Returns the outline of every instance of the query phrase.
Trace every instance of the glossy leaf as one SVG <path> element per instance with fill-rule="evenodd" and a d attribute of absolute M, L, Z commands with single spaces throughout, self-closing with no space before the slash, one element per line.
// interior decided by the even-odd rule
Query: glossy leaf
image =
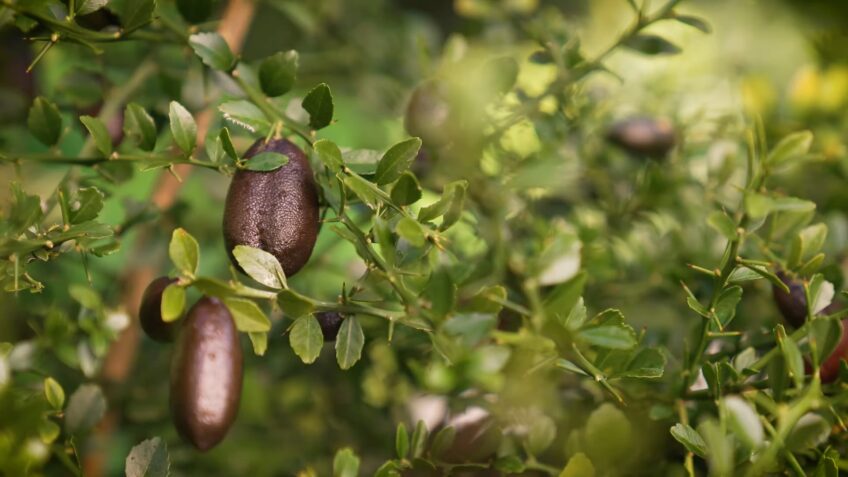
<path fill-rule="evenodd" d="M 225 304 L 231 313 L 237 329 L 242 332 L 266 332 L 271 330 L 271 323 L 269 319 L 258 305 L 254 302 L 248 299 L 229 297 L 224 299 Z"/>
<path fill-rule="evenodd" d="M 146 440 L 135 446 L 131 450 L 125 461 L 125 473 L 127 477 L 167 477 L 170 473 L 170 459 L 166 444 L 159 436 Z"/>
<path fill-rule="evenodd" d="M 404 172 L 408 169 L 420 150 L 421 142 L 420 138 L 411 138 L 396 144 L 389 149 L 383 156 L 378 165 L 374 180 L 379 185 L 383 185 L 391 183 L 399 179 Z"/>
<path fill-rule="evenodd" d="M 302 102 L 302 108 L 308 112 L 310 117 L 309 124 L 313 129 L 321 129 L 329 125 L 332 121 L 334 108 L 332 95 L 329 86 L 323 82 L 317 86 L 308 93 Z"/>
<path fill-rule="evenodd" d="M 289 334 L 290 344 L 296 355 L 306 364 L 311 364 L 318 358 L 323 344 L 323 335 L 319 324 L 317 320 L 313 315 L 309 314 L 301 317 L 296 320 Z"/>
<path fill-rule="evenodd" d="M 284 94 L 291 90 L 295 82 L 298 66 L 298 55 L 296 51 L 291 50 L 286 52 L 278 52 L 264 59 L 259 68 L 259 79 L 262 90 L 265 94 L 271 97 L 279 96 Z"/>
<path fill-rule="evenodd" d="M 155 147 L 157 136 L 157 131 L 155 123 L 153 119 L 143 107 L 135 103 L 130 103 L 125 107 L 123 129 L 126 136 L 130 138 L 143 150 L 148 151 L 152 151 Z"/>
<path fill-rule="evenodd" d="M 103 157 L 108 157 L 112 152 L 112 144 L 110 135 L 104 123 L 98 118 L 87 116 L 81 116 L 80 120 L 88 131 L 93 140 L 96 147 Z"/>
<path fill-rule="evenodd" d="M 197 126 L 193 117 L 182 105 L 175 101 L 170 102 L 169 117 L 171 131 L 175 141 L 180 148 L 186 155 L 190 155 L 195 149 L 197 136 Z"/>
<path fill-rule="evenodd" d="M 194 34 L 189 37 L 189 44 L 203 63 L 213 69 L 227 72 L 232 70 L 235 67 L 236 61 L 235 57 L 223 37 L 218 32 L 210 32 L 206 33 L 198 33 Z"/>
<path fill-rule="evenodd" d="M 55 104 L 42 97 L 37 97 L 29 111 L 27 122 L 28 128 L 39 141 L 48 146 L 51 146 L 57 143 L 62 131 L 62 119 L 58 109 Z"/>
<path fill-rule="evenodd" d="M 199 262 L 199 246 L 196 240 L 187 232 L 183 228 L 178 228 L 173 231 L 171 240 L 169 246 L 169 255 L 172 262 L 181 272 L 191 276 L 196 273 Z"/>

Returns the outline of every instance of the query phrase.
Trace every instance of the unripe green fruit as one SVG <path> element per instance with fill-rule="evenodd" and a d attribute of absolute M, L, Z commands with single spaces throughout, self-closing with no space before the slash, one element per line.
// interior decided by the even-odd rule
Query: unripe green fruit
<path fill-rule="evenodd" d="M 178 322 L 166 322 L 162 319 L 161 310 L 162 295 L 164 291 L 170 284 L 175 283 L 177 279 L 164 276 L 152 281 L 145 290 L 141 300 L 139 312 L 139 321 L 142 329 L 151 339 L 161 342 L 168 342 L 173 341 L 178 326 Z"/>
<path fill-rule="evenodd" d="M 633 154 L 642 155 L 658 159 L 667 155 L 676 144 L 677 140 L 675 131 L 671 123 L 666 120 L 647 117 L 635 117 L 614 123 L 607 134 L 607 139 L 612 143 Z"/>
<path fill-rule="evenodd" d="M 315 316 L 321 328 L 324 339 L 324 341 L 335 341 L 342 324 L 344 317 L 336 312 L 322 312 L 315 315 Z"/>
<path fill-rule="evenodd" d="M 413 93 L 407 106 L 404 123 L 407 131 L 410 135 L 421 138 L 423 144 L 428 147 L 438 147 L 451 141 L 451 106 L 448 100 L 448 94 L 446 86 L 439 81 L 431 80 L 417 87 Z"/>
<path fill-rule="evenodd" d="M 319 210 L 317 189 L 311 168 L 304 152 L 291 142 L 284 139 L 275 139 L 265 143 L 262 139 L 253 144 L 244 157 L 248 159 L 260 153 L 268 151 L 284 154 L 289 158 L 289 162 L 276 170 L 265 172 L 240 170 L 234 175 L 226 198 L 223 222 L 224 239 L 228 255 L 235 266 L 241 269 L 232 254 L 233 248 L 238 245 L 245 245 L 261 249 L 275 256 L 281 264 L 286 276 L 291 277 L 306 264 L 314 247 L 319 228 Z"/>
<path fill-rule="evenodd" d="M 173 422 L 180 435 L 198 449 L 205 451 L 215 446 L 223 439 L 236 418 L 241 394 L 243 374 L 243 358 L 237 331 L 231 315 L 225 305 L 215 298 L 203 297 L 190 310 L 181 331 L 171 365 L 170 394 L 170 404 Z"/>

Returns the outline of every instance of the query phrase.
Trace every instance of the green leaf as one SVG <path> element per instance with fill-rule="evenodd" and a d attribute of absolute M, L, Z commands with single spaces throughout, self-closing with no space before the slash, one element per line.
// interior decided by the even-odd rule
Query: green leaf
<path fill-rule="evenodd" d="M 275 256 L 260 249 L 244 245 L 238 245 L 233 250 L 233 255 L 245 273 L 258 282 L 271 288 L 280 289 L 287 287 L 286 278 L 279 262 Z"/>
<path fill-rule="evenodd" d="M 218 138 L 219 138 L 222 148 L 225 152 L 229 158 L 235 161 L 239 159 L 239 157 L 232 142 L 232 140 L 228 129 L 225 127 L 220 130 Z"/>
<path fill-rule="evenodd" d="M 218 32 L 195 33 L 189 37 L 189 44 L 203 63 L 213 69 L 228 72 L 234 68 L 236 63 L 236 59 L 223 37 Z"/>
<path fill-rule="evenodd" d="M 253 133 L 264 135 L 270 131 L 271 125 L 264 113 L 256 106 L 250 102 L 245 100 L 227 101 L 220 105 L 218 109 L 222 112 L 224 118 L 245 129 Z"/>
<path fill-rule="evenodd" d="M 427 222 L 444 215 L 445 217 L 439 229 L 444 230 L 452 224 L 458 217 L 456 210 L 457 206 L 461 210 L 464 194 L 469 182 L 463 180 L 459 180 L 446 185 L 441 198 L 435 203 L 423 208 L 419 211 L 418 218 L 419 222 Z M 451 219 L 448 218 L 448 214 L 452 214 Z"/>
<path fill-rule="evenodd" d="M 80 120 L 86 128 L 91 136 L 97 149 L 102 155 L 104 157 L 108 157 L 112 152 L 112 144 L 110 135 L 104 123 L 100 119 L 89 116 L 81 116 Z"/>
<path fill-rule="evenodd" d="M 494 469 L 501 473 L 509 475 L 523 473 L 525 468 L 524 464 L 518 456 L 508 455 L 498 458 L 493 465 Z M 585 477 L 595 477 L 593 475 Z"/>
<path fill-rule="evenodd" d="M 724 407 L 727 411 L 728 419 L 731 428 L 736 436 L 750 449 L 758 449 L 763 445 L 765 437 L 759 415 L 753 407 L 745 400 L 737 396 L 730 396 L 723 399 L 723 403 Z"/>
<path fill-rule="evenodd" d="M 414 458 L 418 458 L 422 456 L 428 440 L 428 430 L 423 420 L 419 420 L 417 423 L 412 435 L 411 444 L 411 456 Z"/>
<path fill-rule="evenodd" d="M 295 83 L 299 60 L 297 51 L 291 50 L 286 52 L 278 52 L 264 59 L 259 68 L 259 80 L 262 91 L 268 96 L 273 97 L 282 95 L 290 91 Z"/>
<path fill-rule="evenodd" d="M 102 301 L 97 292 L 87 286 L 76 284 L 74 284 L 69 287 L 69 293 L 73 299 L 79 303 L 85 308 L 91 310 L 98 310 L 102 308 Z"/>
<path fill-rule="evenodd" d="M 322 138 L 314 143 L 313 147 L 319 159 L 331 172 L 336 173 L 343 169 L 344 163 L 341 152 L 337 145 L 331 141 Z"/>
<path fill-rule="evenodd" d="M 76 4 L 76 14 L 81 16 L 89 14 L 94 12 L 107 5 L 109 0 L 78 0 Z"/>
<path fill-rule="evenodd" d="M 586 320 L 587 316 L 587 310 L 582 297 L 579 297 L 577 301 L 567 315 L 560 313 L 555 315 L 559 320 L 561 325 L 570 330 L 575 331 L 582 327 Z"/>
<path fill-rule="evenodd" d="M 624 46 L 625 46 L 646 55 L 668 55 L 677 54 L 682 51 L 679 47 L 667 40 L 659 36 L 650 34 L 638 34 L 625 41 Z"/>
<path fill-rule="evenodd" d="M 130 103 L 125 107 L 123 129 L 126 136 L 132 140 L 143 150 L 148 151 L 152 151 L 155 147 L 157 136 L 157 131 L 155 123 L 153 119 L 143 107 L 135 103 Z"/>
<path fill-rule="evenodd" d="M 399 423 L 396 430 L 395 446 L 396 454 L 399 459 L 404 459 L 407 457 L 409 449 L 409 436 L 405 426 L 403 423 Z"/>
<path fill-rule="evenodd" d="M 259 356 L 263 356 L 267 350 L 268 340 L 268 333 L 264 332 L 249 332 L 248 335 L 252 345 L 253 350 L 255 355 Z"/>
<path fill-rule="evenodd" d="M 199 246 L 196 240 L 188 232 L 181 228 L 178 228 L 173 231 L 171 240 L 169 246 L 169 255 L 172 262 L 181 272 L 192 277 L 197 271 L 199 260 Z"/>
<path fill-rule="evenodd" d="M 103 207 L 104 194 L 96 187 L 82 188 L 78 191 L 77 198 L 71 205 L 68 218 L 71 224 L 78 224 L 95 219 Z"/>
<path fill-rule="evenodd" d="M 581 271 L 573 278 L 568 281 L 558 285 L 545 297 L 544 306 L 545 314 L 550 317 L 562 315 L 571 311 L 578 302 L 583 292 L 587 277 L 586 273 Z"/>
<path fill-rule="evenodd" d="M 697 431 L 688 425 L 679 423 L 676 423 L 670 430 L 673 437 L 679 442 L 689 451 L 702 458 L 706 456 L 707 452 L 707 446 L 705 441 Z"/>
<path fill-rule="evenodd" d="M 666 357 L 660 350 L 652 348 L 640 349 L 633 358 L 629 362 L 625 371 L 616 376 L 649 379 L 659 378 L 663 376 L 666 363 Z"/>
<path fill-rule="evenodd" d="M 126 459 L 125 466 L 125 471 L 126 477 L 167 477 L 170 473 L 170 461 L 166 443 L 160 437 L 155 437 L 144 441 L 133 447 Z"/>
<path fill-rule="evenodd" d="M 224 299 L 225 304 L 229 310 L 234 320 L 237 330 L 244 332 L 268 332 L 271 328 L 271 323 L 269 319 L 258 305 L 251 300 L 242 298 L 229 297 Z"/>
<path fill-rule="evenodd" d="M 789 135 L 783 138 L 769 153 L 765 163 L 772 165 L 778 165 L 787 161 L 804 156 L 808 153 L 813 141 L 813 134 L 809 131 L 800 131 Z"/>
<path fill-rule="evenodd" d="M 55 145 L 58 141 L 62 131 L 62 119 L 58 109 L 55 104 L 42 97 L 37 97 L 29 111 L 27 123 L 29 129 L 32 133 L 39 141 L 48 146 Z"/>
<path fill-rule="evenodd" d="M 672 18 L 677 21 L 684 24 L 688 25 L 697 29 L 704 33 L 708 34 L 712 32 L 712 28 L 708 22 L 701 18 L 693 16 L 687 15 L 679 15 L 675 14 Z"/>
<path fill-rule="evenodd" d="M 283 312 L 290 317 L 297 318 L 312 312 L 316 305 L 308 298 L 292 290 L 282 290 L 278 295 L 277 300 Z"/>
<path fill-rule="evenodd" d="M 802 452 L 816 447 L 825 442 L 831 434 L 831 426 L 829 422 L 819 415 L 814 413 L 807 413 L 800 418 L 786 439 L 786 447 L 789 451 L 796 452 Z"/>
<path fill-rule="evenodd" d="M 360 460 L 351 448 L 344 448 L 337 451 L 333 460 L 333 477 L 358 477 L 359 473 Z"/>
<path fill-rule="evenodd" d="M 595 468 L 590 459 L 583 452 L 579 452 L 570 457 L 565 467 L 559 475 L 559 477 L 595 477 L 596 473 Z"/>
<path fill-rule="evenodd" d="M 252 157 L 246 161 L 245 169 L 253 171 L 269 172 L 277 169 L 285 165 L 290 161 L 287 155 L 271 151 L 264 151 Z"/>
<path fill-rule="evenodd" d="M 323 82 L 311 90 L 302 101 L 302 107 L 309 113 L 310 117 L 309 125 L 314 129 L 321 129 L 329 125 L 332 120 L 334 107 L 332 95 L 329 86 Z"/>
<path fill-rule="evenodd" d="M 53 443 L 57 439 L 61 432 L 61 428 L 53 421 L 45 415 L 42 420 L 38 423 L 38 433 L 43 443 L 48 444 Z"/>
<path fill-rule="evenodd" d="M 788 373 L 793 380 L 797 388 L 802 388 L 804 380 L 804 370 L 803 357 L 797 344 L 791 337 L 787 336 L 782 325 L 777 325 L 776 330 L 776 335 L 779 346 L 786 363 Z"/>
<path fill-rule="evenodd" d="M 762 194 L 752 193 L 747 193 L 745 196 L 744 203 L 747 214 L 753 219 L 757 219 L 765 217 L 772 211 L 773 205 L 771 198 Z"/>
<path fill-rule="evenodd" d="M 65 411 L 65 428 L 68 433 L 73 435 L 87 431 L 96 425 L 102 418 L 106 410 L 107 406 L 105 398 L 100 387 L 92 384 L 84 384 L 77 388 L 75 392 L 70 396 L 67 407 Z"/>
<path fill-rule="evenodd" d="M 197 126 L 193 117 L 180 103 L 173 101 L 170 104 L 169 115 L 171 131 L 175 141 L 180 148 L 186 155 L 190 155 L 194 151 L 196 144 Z"/>
<path fill-rule="evenodd" d="M 151 21 L 156 5 L 156 0 L 127 0 L 119 3 L 120 7 L 117 13 L 121 20 L 125 33 L 131 32 L 147 24 Z"/>
<path fill-rule="evenodd" d="M 532 419 L 530 424 L 528 433 L 526 439 L 526 447 L 529 452 L 534 455 L 539 455 L 547 449 L 556 437 L 556 426 L 552 419 L 545 415 L 540 415 Z"/>
<path fill-rule="evenodd" d="M 235 291 L 225 282 L 216 279 L 204 277 L 199 277 L 191 283 L 203 294 L 220 298 L 224 298 L 235 294 Z"/>
<path fill-rule="evenodd" d="M 360 324 L 356 316 L 352 315 L 346 317 L 343 321 L 337 337 L 335 346 L 337 361 L 341 369 L 346 370 L 351 368 L 361 357 L 364 344 L 364 334 Z"/>
<path fill-rule="evenodd" d="M 612 349 L 629 349 L 633 347 L 637 344 L 636 334 L 632 328 L 628 326 L 620 326 L 613 325 L 609 326 L 597 326 L 583 329 L 578 332 L 579 338 L 591 345 Z"/>
<path fill-rule="evenodd" d="M 718 299 L 715 308 L 715 314 L 722 326 L 727 326 L 735 316 L 737 306 L 742 296 L 743 291 L 740 286 L 734 285 L 723 290 Z"/>
<path fill-rule="evenodd" d="M 432 273 L 427 285 L 422 294 L 423 298 L 429 301 L 431 305 L 431 312 L 437 317 L 444 317 L 453 309 L 456 299 L 457 288 L 446 269 L 441 267 Z"/>
<path fill-rule="evenodd" d="M 373 184 L 356 174 L 345 175 L 343 179 L 344 185 L 348 188 L 365 204 L 372 209 L 376 209 L 382 198 L 380 193 L 373 186 Z"/>
<path fill-rule="evenodd" d="M 186 299 L 186 292 L 184 287 L 176 283 L 172 283 L 166 287 L 163 292 L 160 307 L 161 318 L 165 322 L 172 322 L 177 320 L 182 314 L 185 307 Z"/>
<path fill-rule="evenodd" d="M 802 261 L 810 259 L 820 251 L 826 240 L 828 232 L 828 228 L 826 224 L 822 223 L 817 223 L 804 228 L 799 232 L 798 237 L 801 245 L 800 249 L 799 258 Z"/>
<path fill-rule="evenodd" d="M 809 293 L 812 311 L 814 315 L 818 313 L 831 304 L 835 293 L 833 284 L 825 280 L 823 275 L 819 273 L 811 277 L 809 284 Z"/>
<path fill-rule="evenodd" d="M 378 165 L 374 180 L 379 185 L 383 185 L 391 183 L 399 179 L 404 172 L 408 169 L 418 153 L 422 144 L 420 138 L 412 138 L 403 141 L 392 146 L 382 157 Z"/>
<path fill-rule="evenodd" d="M 508 57 L 502 57 L 489 60 L 484 64 L 482 74 L 494 92 L 502 94 L 509 92 L 513 87 L 517 80 L 519 72 L 519 66 L 515 59 Z"/>
<path fill-rule="evenodd" d="M 413 204 L 422 198 L 422 193 L 421 188 L 415 175 L 409 172 L 404 172 L 395 183 L 390 195 L 393 202 L 399 206 L 405 206 Z"/>
<path fill-rule="evenodd" d="M 441 456 L 450 449 L 454 442 L 456 437 L 456 429 L 452 426 L 446 426 L 437 432 L 433 438 L 430 448 L 430 454 L 436 456 Z"/>
<path fill-rule="evenodd" d="M 420 223 L 415 220 L 408 217 L 404 217 L 396 224 L 396 233 L 402 238 L 406 240 L 415 247 L 423 247 L 426 242 L 426 232 Z"/>
<path fill-rule="evenodd" d="M 713 228 L 723 235 L 727 240 L 734 240 L 737 236 L 736 223 L 722 211 L 714 211 L 707 217 L 707 223 Z"/>
<path fill-rule="evenodd" d="M 301 317 L 296 320 L 290 332 L 290 345 L 297 356 L 306 364 L 311 364 L 318 358 L 323 344 L 323 335 L 319 324 L 317 320 L 313 315 L 309 314 Z"/>
<path fill-rule="evenodd" d="M 55 410 L 61 410 L 64 404 L 65 398 L 65 394 L 63 388 L 56 380 L 51 377 L 46 377 L 43 383 L 45 396 L 48 402 L 53 408 Z"/>

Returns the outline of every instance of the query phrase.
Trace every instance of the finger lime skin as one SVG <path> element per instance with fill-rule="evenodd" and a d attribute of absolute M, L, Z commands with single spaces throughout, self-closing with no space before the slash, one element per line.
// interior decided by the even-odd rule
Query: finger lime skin
<path fill-rule="evenodd" d="M 803 326 L 807 318 L 807 307 L 806 296 L 803 282 L 797 279 L 792 278 L 785 271 L 778 271 L 776 274 L 789 289 L 789 293 L 776 286 L 772 286 L 773 298 L 775 303 L 786 322 L 796 328 Z M 840 309 L 840 304 L 834 301 L 818 313 L 826 315 L 834 313 Z"/>
<path fill-rule="evenodd" d="M 275 256 L 281 264 L 286 276 L 292 276 L 304 266 L 310 257 L 319 231 L 319 210 L 317 189 L 312 170 L 304 152 L 291 142 L 284 139 L 274 139 L 266 142 L 260 139 L 243 156 L 248 159 L 260 153 L 268 151 L 284 154 L 289 158 L 289 162 L 276 170 L 266 172 L 239 170 L 234 176 L 226 196 L 223 224 L 225 244 L 232 263 L 241 270 L 232 253 L 234 246 L 245 245 L 261 249 Z"/>
<path fill-rule="evenodd" d="M 338 312 L 322 312 L 315 315 L 320 326 L 324 337 L 324 341 L 335 341 L 344 319 Z"/>
<path fill-rule="evenodd" d="M 645 156 L 657 159 L 664 157 L 673 149 L 677 142 L 676 133 L 672 125 L 668 120 L 640 116 L 623 120 L 613 124 L 607 134 L 607 139 L 612 143 L 633 154 Z"/>
<path fill-rule="evenodd" d="M 784 272 L 778 270 L 777 275 L 786 286 L 790 289 L 789 294 L 779 287 L 775 286 L 772 287 L 774 301 L 787 323 L 797 328 L 803 325 L 807 318 L 807 311 L 806 298 L 803 284 L 799 281 L 791 278 Z"/>
<path fill-rule="evenodd" d="M 139 322 L 144 332 L 152 339 L 159 342 L 169 342 L 173 341 L 178 326 L 178 322 L 166 322 L 162 319 L 161 310 L 161 303 L 164 290 L 171 284 L 176 282 L 177 278 L 171 278 L 164 276 L 152 281 L 145 290 L 142 297 L 139 312 Z"/>
<path fill-rule="evenodd" d="M 200 451 L 209 450 L 223 439 L 236 418 L 241 394 L 243 375 L 243 357 L 237 331 L 231 315 L 224 304 L 215 298 L 203 297 L 190 310 L 180 333 L 175 352 L 172 358 L 170 384 L 170 403 L 172 418 L 178 433 Z"/>

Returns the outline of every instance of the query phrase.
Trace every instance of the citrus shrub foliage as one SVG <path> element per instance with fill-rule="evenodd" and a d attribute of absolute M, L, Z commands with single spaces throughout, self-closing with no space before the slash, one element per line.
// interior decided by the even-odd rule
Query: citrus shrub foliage
<path fill-rule="evenodd" d="M 334 92 L 328 83 L 300 85 L 297 51 L 282 51 L 252 63 L 242 61 L 206 20 L 214 9 L 210 1 L 100 0 L 2 0 L 0 18 L 44 45 L 35 63 L 66 47 L 83 56 L 139 43 L 148 56 L 124 72 L 98 114 L 79 115 L 60 97 L 35 97 L 25 124 L 38 146 L 0 153 L 17 171 L 1 227 L 2 288 L 20 300 L 61 287 L 50 270 L 81 265 L 83 270 L 54 305 L 40 304 L 27 311 L 33 339 L 0 344 L 0 468 L 9 475 L 65 471 L 79 476 L 91 432 L 120 396 L 107 396 L 96 380 L 111 343 L 128 323 L 96 262 L 122 249 L 127 231 L 161 218 L 147 206 L 127 208 L 123 223 L 108 223 L 101 214 L 118 187 L 133 176 L 185 164 L 229 176 L 244 171 L 271 173 L 289 165 L 289 156 L 270 150 L 245 158 L 247 143 L 289 138 L 308 154 L 317 187 L 323 240 L 351 249 L 359 270 L 330 295 L 299 279 L 320 272 L 309 265 L 294 280 L 271 252 L 242 244 L 228 250 L 203 249 L 188 225 L 177 223 L 166 246 L 171 279 L 159 279 L 154 309 L 142 313 L 179 326 L 197 296 L 213 297 L 223 304 L 259 359 L 245 359 L 245 373 L 289 349 L 303 362 L 287 371 L 301 375 L 334 358 L 339 370 L 319 374 L 331 392 L 351 393 L 339 373 L 351 373 L 357 389 L 346 413 L 368 404 L 397 422 L 361 420 L 336 453 L 301 465 L 303 475 L 542 475 L 727 475 L 835 475 L 844 446 L 844 381 L 848 368 L 840 361 L 843 312 L 831 305 L 839 291 L 827 274 L 828 225 L 816 214 L 816 204 L 772 186 L 799 163 L 816 161 L 810 132 L 796 132 L 774 140 L 757 118 L 729 123 L 721 140 L 736 148 L 696 177 L 686 161 L 706 163 L 707 142 L 682 143 L 668 125 L 644 118 L 612 127 L 608 145 L 603 132 L 588 126 L 605 114 L 584 86 L 595 75 L 616 75 L 604 63 L 613 50 L 628 49 L 647 56 L 680 54 L 678 46 L 646 29 L 660 22 L 678 22 L 709 33 L 705 20 L 678 12 L 679 0 L 645 9 L 632 0 L 633 21 L 608 50 L 587 58 L 559 12 L 541 9 L 531 14 L 487 3 L 466 2 L 467 15 L 520 18 L 522 40 L 535 45 L 528 55 L 512 50 L 451 62 L 413 93 L 405 123 L 412 136 L 378 150 L 351 148 L 321 135 L 334 122 Z M 175 95 L 135 96 L 158 60 L 183 73 L 202 71 L 215 94 L 204 99 L 217 115 L 205 137 L 198 138 L 198 115 Z M 126 475 L 169 476 L 172 458 L 188 467 L 194 455 L 169 432 L 165 437 L 148 434 L 126 456 Z M 636 300 L 666 300 L 676 320 L 691 322 L 689 336 L 668 336 L 630 323 L 624 312 Z M 52 196 L 30 196 L 25 187 L 33 163 L 62 166 L 67 171 Z M 542 90 L 530 95 L 516 83 L 522 70 L 540 67 L 555 72 Z M 768 299 L 791 291 L 790 304 L 803 310 L 784 326 Z M 229 274 L 207 274 L 201 266 L 211 252 L 235 260 Z M 108 10 L 118 25 L 101 30 L 86 27 L 85 18 Z M 288 442 L 262 442 L 262 452 L 239 457 L 260 461 L 280 447 L 299 444 L 290 433 Z M 435 420 L 413 407 L 427 400 L 442 411 Z M 122 111 L 121 135 L 110 132 L 110 122 Z M 661 142 L 645 143 L 645 131 L 662 133 Z M 320 242 L 310 260 L 327 264 Z M 237 436 L 221 452 L 239 453 Z M 392 448 L 370 434 L 391 435 Z M 448 42 L 446 59 L 463 49 Z M 823 362 L 833 371 L 823 380 Z"/>

